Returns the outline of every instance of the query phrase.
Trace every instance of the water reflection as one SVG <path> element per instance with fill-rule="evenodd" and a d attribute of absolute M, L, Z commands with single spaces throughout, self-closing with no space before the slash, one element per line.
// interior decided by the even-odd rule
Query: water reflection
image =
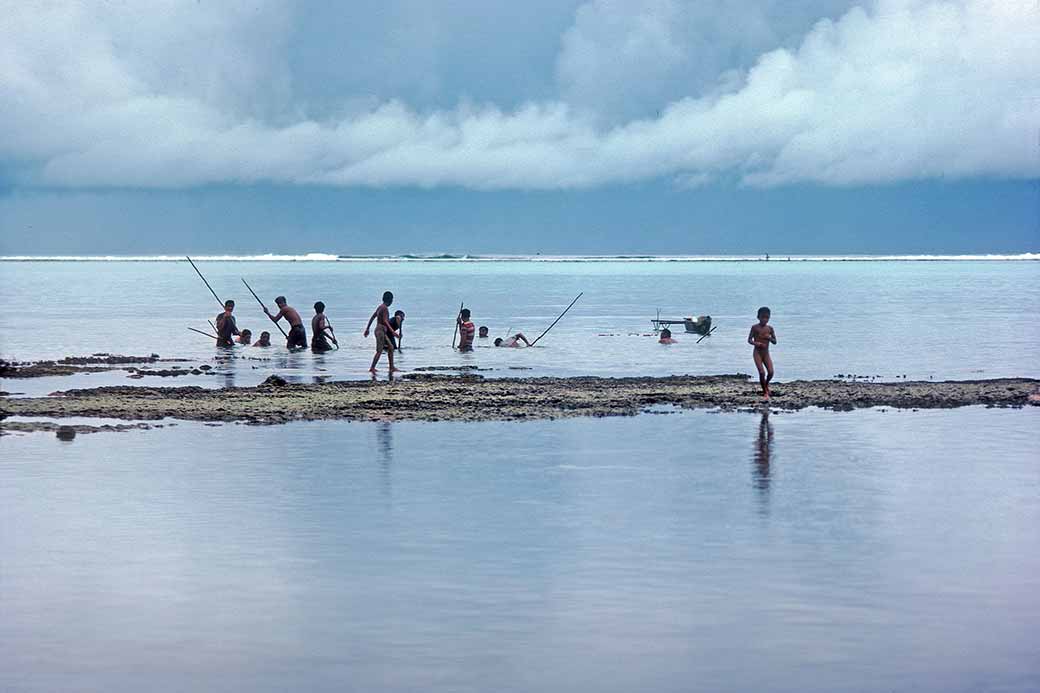
<path fill-rule="evenodd" d="M 376 429 L 376 446 L 381 486 L 384 496 L 389 500 L 392 495 L 392 487 L 391 470 L 393 459 L 393 424 L 389 422 L 379 422 Z"/>
<path fill-rule="evenodd" d="M 768 500 L 768 496 L 770 488 L 770 467 L 774 432 L 773 427 L 769 420 L 769 408 L 763 408 L 761 415 L 755 447 L 753 453 L 753 480 L 755 488 L 761 492 L 764 500 Z"/>

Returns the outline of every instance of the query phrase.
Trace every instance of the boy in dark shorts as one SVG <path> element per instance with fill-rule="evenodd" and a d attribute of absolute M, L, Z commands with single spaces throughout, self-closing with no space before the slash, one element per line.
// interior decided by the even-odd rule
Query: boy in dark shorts
<path fill-rule="evenodd" d="M 386 291 L 383 295 L 382 303 L 375 309 L 364 330 L 363 335 L 368 337 L 372 323 L 376 322 L 375 332 L 376 350 L 369 372 L 375 373 L 377 364 L 383 352 L 386 350 L 391 373 L 399 371 L 394 367 L 393 356 L 393 350 L 388 335 L 394 335 L 395 331 L 390 322 L 389 307 L 393 302 L 394 298 L 392 292 Z"/>
<path fill-rule="evenodd" d="M 240 334 L 235 319 L 232 314 L 236 303 L 232 300 L 226 300 L 224 311 L 215 317 L 215 324 L 217 331 L 217 338 L 216 345 L 219 347 L 232 347 L 234 344 L 233 336 Z"/>
<path fill-rule="evenodd" d="M 769 350 L 769 345 L 778 343 L 773 327 L 767 324 L 771 314 L 769 307 L 760 307 L 757 313 L 758 322 L 752 326 L 747 340 L 753 347 L 753 358 L 758 371 L 764 399 L 767 400 L 771 397 L 769 384 L 774 374 L 774 369 Z"/>
<path fill-rule="evenodd" d="M 322 353 L 332 349 L 332 345 L 329 344 L 329 339 L 338 346 L 338 342 L 331 332 L 331 329 L 324 313 L 325 305 L 323 302 L 319 301 L 314 304 L 315 315 L 312 318 L 312 333 L 311 348 L 314 353 Z"/>
<path fill-rule="evenodd" d="M 272 321 L 276 323 L 283 317 L 285 317 L 290 326 L 286 345 L 289 350 L 307 348 L 307 337 L 301 316 L 296 309 L 288 305 L 284 296 L 279 296 L 274 300 L 279 309 L 278 313 L 272 316 L 267 310 L 265 305 L 264 311 Z"/>
<path fill-rule="evenodd" d="M 463 308 L 457 319 L 459 331 L 459 351 L 472 351 L 475 331 L 474 323 L 470 321 L 471 313 L 469 309 Z"/>

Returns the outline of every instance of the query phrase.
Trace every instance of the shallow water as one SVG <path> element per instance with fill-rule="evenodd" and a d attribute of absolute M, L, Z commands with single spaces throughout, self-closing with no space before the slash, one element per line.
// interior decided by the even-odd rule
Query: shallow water
<path fill-rule="evenodd" d="M 1040 411 L 968 408 L 950 411 L 752 414 L 698 412 L 522 423 L 304 423 L 273 427 L 181 423 L 158 431 L 81 435 L 68 444 L 43 433 L 0 437 L 0 689 L 7 691 L 114 690 L 748 691 L 1033 691 L 1040 688 L 1040 472 L 1034 441 Z"/>
<path fill-rule="evenodd" d="M 1030 261 L 878 262 L 508 262 L 203 262 L 198 265 L 221 297 L 236 299 L 239 326 L 277 334 L 240 281 L 243 276 L 272 305 L 274 295 L 284 292 L 309 320 L 312 302 L 323 299 L 344 348 L 322 356 L 286 353 L 284 349 L 238 349 L 233 360 L 217 361 L 208 340 L 185 327 L 205 328 L 219 308 L 187 262 L 0 262 L 0 356 L 19 359 L 48 358 L 103 352 L 187 357 L 194 363 L 215 363 L 220 375 L 128 380 L 125 373 L 4 382 L 3 390 L 34 393 L 104 384 L 238 386 L 257 384 L 274 370 L 296 381 L 366 377 L 373 342 L 362 337 L 362 327 L 386 288 L 396 292 L 395 307 L 407 311 L 401 368 L 468 365 L 491 369 L 484 376 L 587 375 L 618 376 L 754 372 L 746 337 L 759 305 L 770 305 L 779 343 L 773 350 L 779 379 L 822 378 L 851 373 L 882 378 L 947 379 L 1036 376 L 1040 323 L 1030 318 L 1040 300 L 1040 263 Z M 534 339 L 581 290 L 584 297 L 534 350 L 481 348 L 465 356 L 451 351 L 454 315 L 461 300 L 473 309 L 475 324 L 490 326 L 492 337 L 521 330 Z M 719 329 L 699 344 L 695 335 L 676 334 L 679 344 L 664 347 L 648 334 L 658 308 L 665 318 L 709 313 Z"/>

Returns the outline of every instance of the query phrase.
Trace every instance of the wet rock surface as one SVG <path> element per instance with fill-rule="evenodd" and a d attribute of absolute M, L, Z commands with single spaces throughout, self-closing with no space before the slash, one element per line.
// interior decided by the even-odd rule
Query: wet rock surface
<path fill-rule="evenodd" d="M 136 367 L 136 364 L 152 364 L 162 362 L 173 362 L 186 363 L 185 359 L 169 358 L 165 359 L 156 354 L 145 356 L 131 356 L 101 353 L 88 356 L 71 356 L 56 360 L 22 361 L 0 361 L 0 379 L 20 379 L 124 370 L 128 371 L 130 378 L 139 379 L 145 376 L 172 377 L 191 374 L 193 370 L 189 368 L 143 369 Z M 211 366 L 196 366 L 194 375 L 204 370 L 209 370 Z"/>
<path fill-rule="evenodd" d="M 457 375 L 422 373 L 392 382 L 339 382 L 316 384 L 278 384 L 270 381 L 258 387 L 215 390 L 196 387 L 107 387 L 71 390 L 48 397 L 0 400 L 0 417 L 17 415 L 58 417 L 91 416 L 132 420 L 182 419 L 212 422 L 229 421 L 270 424 L 299 420 L 426 421 L 447 420 L 462 421 L 551 419 L 564 417 L 633 415 L 658 404 L 686 408 L 745 409 L 762 405 L 757 383 L 743 375 L 649 378 L 533 378 L 487 379 L 475 374 Z M 1028 404 L 1040 381 L 1025 378 L 942 382 L 795 381 L 775 384 L 771 409 L 795 410 L 813 406 L 839 411 L 881 406 L 899 409 L 951 408 L 963 406 L 1020 407 Z"/>

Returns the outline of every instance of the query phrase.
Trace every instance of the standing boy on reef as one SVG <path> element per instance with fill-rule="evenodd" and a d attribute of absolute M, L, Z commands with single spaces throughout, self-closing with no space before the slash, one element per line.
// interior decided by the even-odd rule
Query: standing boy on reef
<path fill-rule="evenodd" d="M 302 319 L 298 311 L 292 307 L 288 305 L 284 296 L 279 296 L 274 300 L 279 309 L 278 313 L 272 316 L 265 306 L 264 311 L 271 320 L 276 323 L 283 317 L 285 317 L 290 326 L 286 345 L 289 350 L 307 347 L 307 340 L 306 331 L 303 325 Z"/>
<path fill-rule="evenodd" d="M 752 326 L 747 340 L 749 344 L 753 345 L 753 358 L 758 371 L 764 399 L 767 400 L 771 397 L 769 384 L 774 374 L 774 369 L 769 350 L 769 343 L 776 344 L 777 340 L 773 327 L 767 324 L 771 315 L 769 307 L 760 307 L 757 313 L 758 322 Z"/>
<path fill-rule="evenodd" d="M 224 311 L 216 316 L 215 321 L 217 332 L 217 338 L 216 345 L 219 347 L 232 347 L 234 344 L 233 336 L 240 334 L 235 319 L 232 314 L 236 303 L 232 300 L 227 300 L 224 305 Z"/>
<path fill-rule="evenodd" d="M 458 349 L 463 352 L 472 351 L 475 331 L 474 323 L 470 321 L 471 311 L 465 308 L 461 310 L 457 320 L 459 331 L 459 344 Z"/>
<path fill-rule="evenodd" d="M 311 348 L 314 353 L 322 353 L 333 349 L 328 340 L 331 339 L 332 343 L 338 346 L 338 342 L 335 337 L 331 332 L 331 328 L 324 314 L 325 306 L 323 302 L 319 301 L 314 304 L 315 315 L 312 318 L 312 333 Z"/>
<path fill-rule="evenodd" d="M 375 333 L 376 351 L 369 371 L 375 374 L 378 361 L 383 352 L 388 350 L 390 346 L 388 335 L 394 335 L 394 329 L 390 322 L 389 307 L 393 302 L 394 298 L 392 292 L 386 291 L 383 295 L 382 303 L 375 309 L 366 326 L 363 335 L 368 337 L 372 322 L 376 321 Z M 387 354 L 391 373 L 399 371 L 394 366 L 392 346 Z"/>

